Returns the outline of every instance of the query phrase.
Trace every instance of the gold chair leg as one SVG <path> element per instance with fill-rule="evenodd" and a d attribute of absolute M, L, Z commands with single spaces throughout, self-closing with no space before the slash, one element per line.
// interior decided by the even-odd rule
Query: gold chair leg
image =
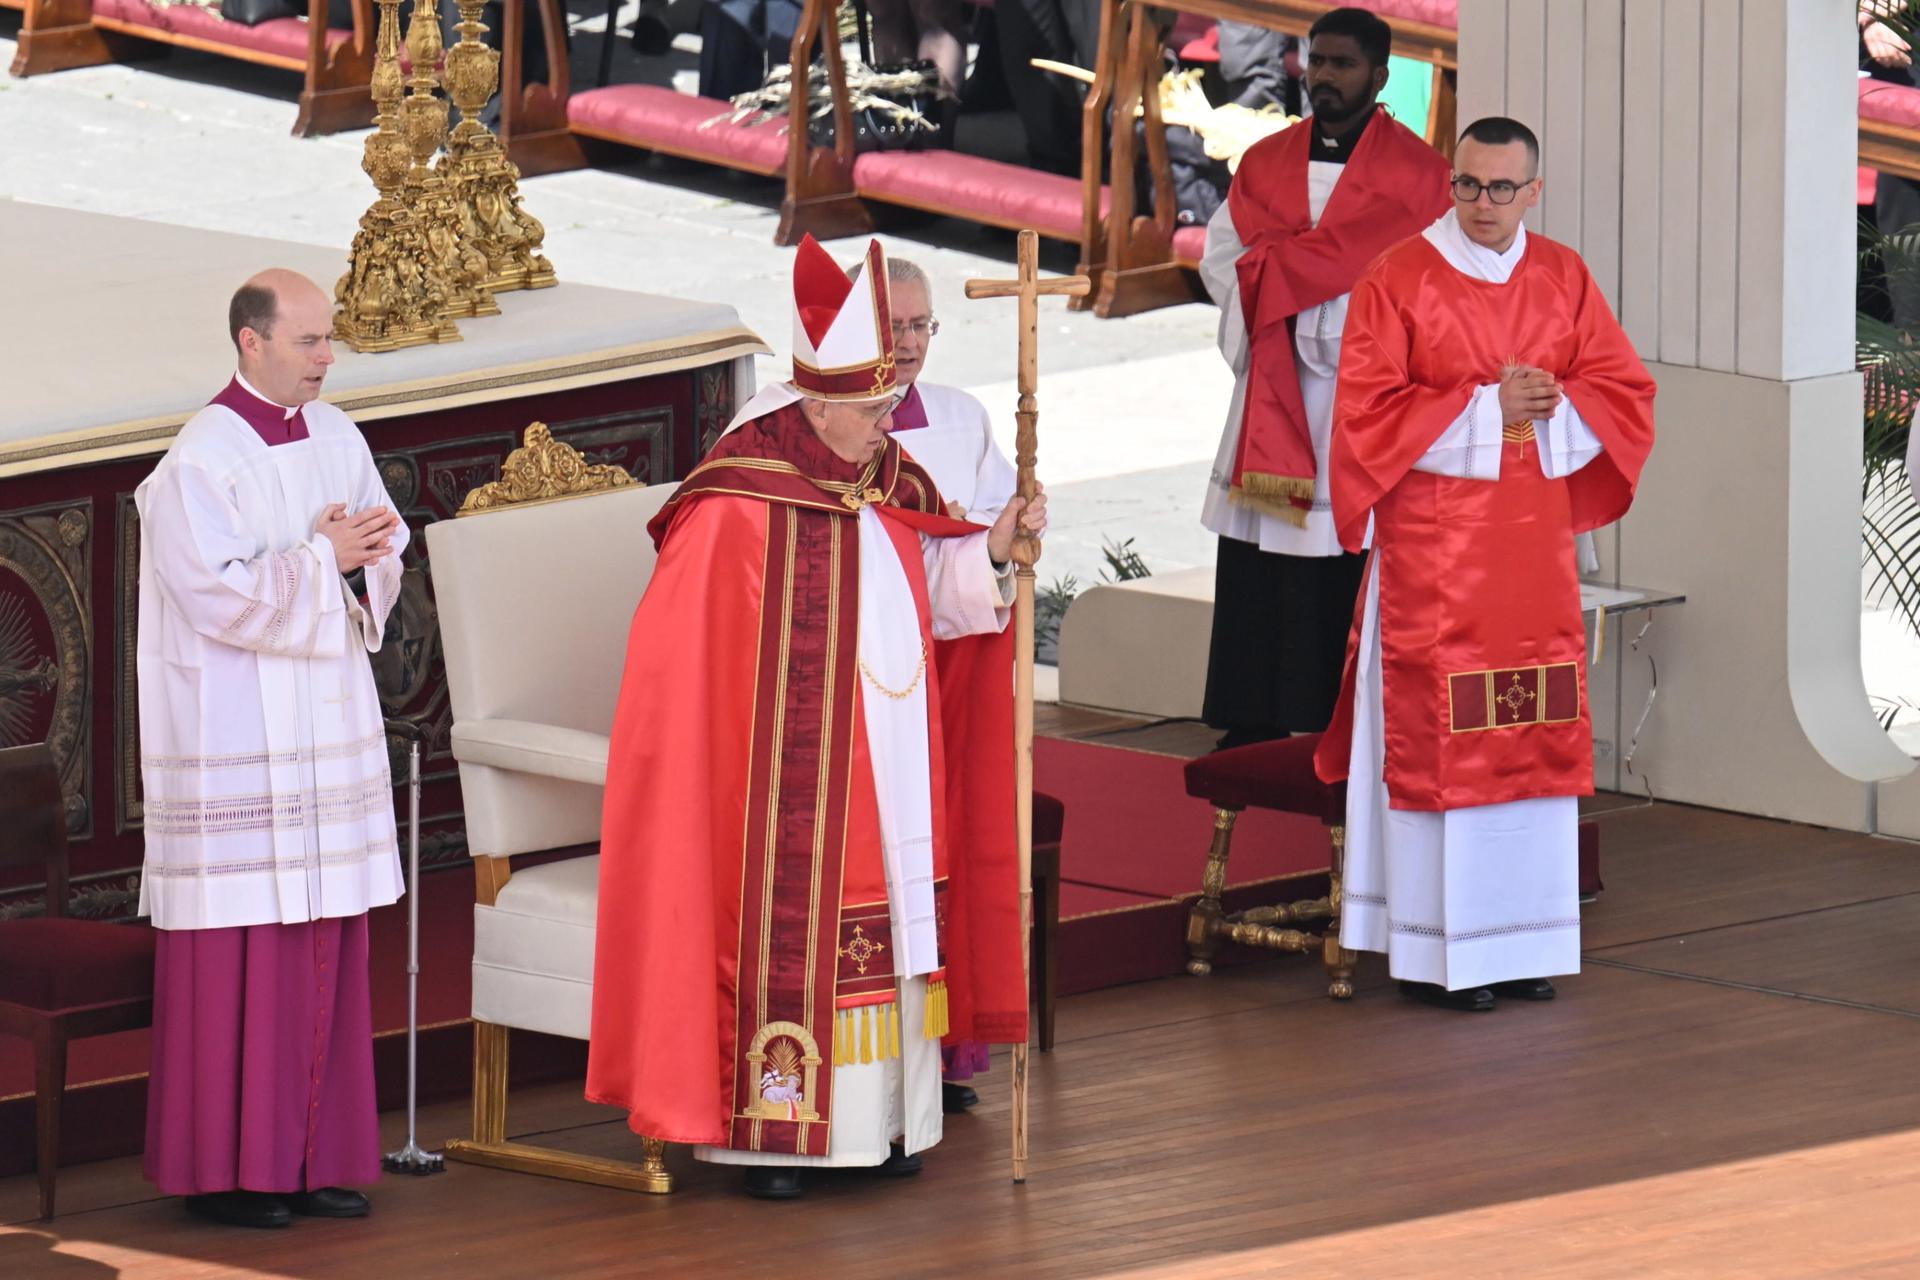
<path fill-rule="evenodd" d="M 1352 978 L 1357 954 L 1341 946 L 1339 941 L 1343 903 L 1344 858 L 1344 825 L 1334 825 L 1329 828 L 1331 847 L 1329 901 L 1331 916 L 1323 942 L 1323 961 L 1329 977 L 1329 997 L 1335 999 L 1350 999 L 1355 994 Z"/>
<path fill-rule="evenodd" d="M 1212 841 L 1204 874 L 1202 897 L 1190 911 L 1187 940 L 1190 958 L 1186 967 L 1191 976 L 1205 976 L 1211 972 L 1216 937 L 1223 915 L 1222 900 L 1232 833 L 1239 810 L 1216 807 Z"/>
<path fill-rule="evenodd" d="M 505 1141 L 508 1082 L 508 1028 L 475 1020 L 474 1027 L 473 1140 L 480 1143 L 500 1143 Z"/>

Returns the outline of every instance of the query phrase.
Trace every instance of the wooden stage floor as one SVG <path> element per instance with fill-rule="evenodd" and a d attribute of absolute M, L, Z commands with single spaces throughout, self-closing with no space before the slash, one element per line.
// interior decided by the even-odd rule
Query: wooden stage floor
<path fill-rule="evenodd" d="M 681 1188 L 663 1199 L 455 1165 L 440 1177 L 382 1183 L 371 1220 L 251 1234 L 197 1224 L 146 1188 L 132 1159 L 71 1168 L 61 1178 L 62 1217 L 34 1224 L 32 1179 L 0 1181 L 0 1276 L 19 1278 L 423 1275 L 562 1277 L 780 1275 L 833 1277 L 1193 1275 L 1564 1277 L 1920 1276 L 1920 848 L 1670 805 L 1614 811 L 1602 819 L 1608 891 L 1587 911 L 1588 965 L 1554 1003 L 1459 1016 L 1404 1002 L 1371 957 L 1350 1005 L 1326 1001 L 1317 969 L 1293 958 L 1063 1000 L 1057 1051 L 1035 1057 L 1032 1173 L 1024 1188 L 1008 1180 L 1005 1057 L 982 1082 L 983 1106 L 949 1125 L 920 1178 L 892 1184 L 849 1174 L 821 1180 L 800 1204 L 761 1204 L 737 1193 L 737 1175 L 670 1154 Z M 611 1155 L 635 1151 L 623 1125 L 564 1086 L 520 1095 L 509 1128 L 552 1145 Z M 424 1114 L 421 1137 L 432 1145 L 464 1131 L 465 1108 L 447 1105 Z"/>

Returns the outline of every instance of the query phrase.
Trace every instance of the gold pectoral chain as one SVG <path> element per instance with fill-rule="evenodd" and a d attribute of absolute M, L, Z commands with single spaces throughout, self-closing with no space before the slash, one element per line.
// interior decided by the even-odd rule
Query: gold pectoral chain
<path fill-rule="evenodd" d="M 902 700 L 912 695 L 919 686 L 924 676 L 927 665 L 927 652 L 926 643 L 923 637 L 919 660 L 914 674 L 910 682 L 904 689 L 898 690 L 890 688 L 878 679 L 862 658 L 857 660 L 857 667 L 864 678 L 878 691 L 890 699 Z"/>

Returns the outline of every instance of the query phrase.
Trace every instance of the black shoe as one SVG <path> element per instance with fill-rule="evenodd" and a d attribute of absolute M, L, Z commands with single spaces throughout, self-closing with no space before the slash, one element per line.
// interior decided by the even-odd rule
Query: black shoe
<path fill-rule="evenodd" d="M 953 1115 L 962 1114 L 977 1105 L 979 1100 L 977 1092 L 969 1086 L 950 1082 L 942 1082 L 942 1109 L 944 1114 Z"/>
<path fill-rule="evenodd" d="M 744 1189 L 750 1197 L 769 1200 L 787 1200 L 801 1197 L 804 1190 L 800 1168 L 791 1166 L 747 1166 L 744 1171 Z"/>
<path fill-rule="evenodd" d="M 253 1228 L 282 1228 L 290 1225 L 292 1216 L 287 1205 L 280 1197 L 266 1193 L 238 1190 L 185 1197 L 185 1206 L 188 1212 L 196 1216 L 225 1225 Z"/>
<path fill-rule="evenodd" d="M 920 1154 L 907 1155 L 901 1145 L 894 1144 L 887 1159 L 879 1164 L 871 1167 L 868 1171 L 875 1176 L 886 1177 L 908 1177 L 916 1175 L 922 1171 L 922 1158 Z"/>
<path fill-rule="evenodd" d="M 1436 984 L 1402 981 L 1400 987 L 1403 994 L 1428 1005 L 1452 1010 L 1474 1012 L 1491 1011 L 1496 1005 L 1494 992 L 1485 986 L 1451 991 Z"/>
<path fill-rule="evenodd" d="M 1555 998 L 1556 991 L 1552 983 L 1547 978 L 1532 978 L 1505 981 L 1489 984 L 1489 988 L 1496 996 L 1535 1001 L 1547 1001 Z"/>
<path fill-rule="evenodd" d="M 369 1198 L 362 1193 L 337 1187 L 327 1187 L 311 1191 L 293 1194 L 286 1197 L 288 1207 L 292 1213 L 302 1216 L 328 1218 L 356 1218 L 368 1216 L 370 1208 Z"/>

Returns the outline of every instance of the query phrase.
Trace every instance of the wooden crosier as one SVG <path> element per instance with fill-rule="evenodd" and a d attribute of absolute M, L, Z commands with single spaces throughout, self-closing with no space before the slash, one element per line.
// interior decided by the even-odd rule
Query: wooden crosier
<path fill-rule="evenodd" d="M 1018 277 L 1013 280 L 967 280 L 964 293 L 969 300 L 1004 297 L 1018 298 L 1018 345 L 1016 433 L 1017 494 L 1030 502 L 1037 492 L 1037 306 L 1040 295 L 1086 296 L 1090 290 L 1089 278 L 1080 275 L 1043 280 L 1038 275 L 1038 233 L 1028 228 L 1018 235 Z M 1016 796 L 1023 972 L 1031 985 L 1028 954 L 1032 916 L 1032 820 L 1035 638 L 1034 634 L 1035 566 L 1041 554 L 1040 541 L 1018 527 L 1011 555 L 1017 565 L 1015 615 L 1016 675 L 1015 696 Z M 1014 1046 L 1012 1061 L 1012 1153 L 1014 1182 L 1024 1182 L 1028 1157 L 1029 1046 L 1023 1043 Z"/>

